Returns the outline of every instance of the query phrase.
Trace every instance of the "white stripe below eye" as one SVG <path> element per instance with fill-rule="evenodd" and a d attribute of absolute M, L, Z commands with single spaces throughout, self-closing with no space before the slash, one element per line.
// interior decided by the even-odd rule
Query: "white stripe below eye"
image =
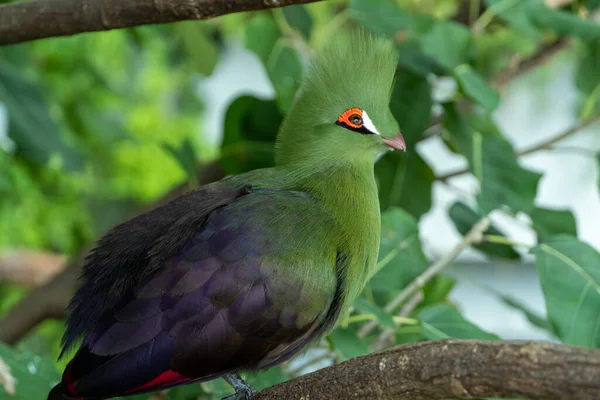
<path fill-rule="evenodd" d="M 363 126 L 371 132 L 375 134 L 380 135 L 380 134 L 369 117 L 366 111 L 362 110 Z"/>

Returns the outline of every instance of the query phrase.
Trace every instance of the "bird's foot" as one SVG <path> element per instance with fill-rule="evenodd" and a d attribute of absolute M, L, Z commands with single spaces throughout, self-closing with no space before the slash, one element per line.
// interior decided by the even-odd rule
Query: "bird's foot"
<path fill-rule="evenodd" d="M 235 390 L 235 394 L 226 397 L 221 400 L 249 400 L 257 393 L 255 389 L 249 384 L 241 378 L 240 374 L 228 374 L 224 376 L 225 381 Z"/>

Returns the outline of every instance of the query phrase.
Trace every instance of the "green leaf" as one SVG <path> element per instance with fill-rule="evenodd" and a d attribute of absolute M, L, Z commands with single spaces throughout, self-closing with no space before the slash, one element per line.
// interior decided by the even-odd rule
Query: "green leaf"
<path fill-rule="evenodd" d="M 187 400 L 208 398 L 207 391 L 203 390 L 207 387 L 203 384 L 197 384 L 195 385 L 182 385 L 171 388 L 168 391 L 168 395 L 164 398 L 171 400 Z M 224 396 L 232 393 L 232 389 L 222 380 L 213 381 L 221 386 L 218 387 L 222 390 L 217 394 Z M 136 396 L 132 397 L 128 396 L 124 397 L 119 397 L 120 400 L 152 400 L 156 399 L 150 396 L 152 395 L 141 395 L 138 397 Z M 212 393 L 218 392 L 215 389 Z"/>
<path fill-rule="evenodd" d="M 490 287 L 486 289 L 492 292 L 503 302 L 510 307 L 511 307 L 522 312 L 531 324 L 547 331 L 554 334 L 553 328 L 547 319 L 540 315 L 518 300 L 510 296 L 504 294 Z"/>
<path fill-rule="evenodd" d="M 190 180 L 197 180 L 198 176 L 198 159 L 192 142 L 189 138 L 185 138 L 178 148 L 167 143 L 163 143 L 163 148 L 171 154 L 178 162 Z"/>
<path fill-rule="evenodd" d="M 491 112 L 498 106 L 500 99 L 498 92 L 489 86 L 485 80 L 467 64 L 462 64 L 453 69 L 453 73 L 456 80 L 462 93 L 469 98 L 484 107 L 487 112 Z"/>
<path fill-rule="evenodd" d="M 502 205 L 508 206 L 513 212 L 522 211 L 526 212 L 531 211 L 537 191 L 537 186 L 542 175 L 522 168 L 519 164 L 514 153 L 512 146 L 507 140 L 490 138 L 473 142 L 474 153 L 473 162 L 474 171 L 483 172 L 480 176 L 481 190 L 478 200 L 479 207 L 485 214 Z"/>
<path fill-rule="evenodd" d="M 600 7 L 600 0 L 583 0 L 583 3 L 588 11 L 590 11 L 594 10 L 599 7 Z"/>
<path fill-rule="evenodd" d="M 468 120 L 463 117 L 457 112 L 452 104 L 445 104 L 445 111 L 444 126 L 450 132 L 453 145 L 468 159 L 470 169 L 480 184 L 480 191 L 477 198 L 480 212 L 486 214 L 501 206 L 506 206 L 514 212 L 522 211 L 529 213 L 533 209 L 538 183 L 541 175 L 525 169 L 520 166 L 511 144 L 506 139 L 498 137 L 494 134 L 473 129 Z"/>
<path fill-rule="evenodd" d="M 423 46 L 423 50 L 425 54 L 435 58 L 435 59 L 450 71 L 462 64 L 468 63 L 471 53 L 473 44 L 471 31 L 463 25 L 453 22 L 437 21 L 427 33 L 421 37 L 421 42 Z"/>
<path fill-rule="evenodd" d="M 3 46 L 0 50 L 0 58 L 17 68 L 25 68 L 29 65 L 31 65 L 32 59 L 31 55 L 32 51 L 31 47 L 21 46 Z"/>
<path fill-rule="evenodd" d="M 250 374 L 245 378 L 248 383 L 257 390 L 261 390 L 265 388 L 281 382 L 287 381 L 289 377 L 281 367 L 277 366 L 261 371 L 257 373 Z"/>
<path fill-rule="evenodd" d="M 577 235 L 577 230 L 575 218 L 571 212 L 567 210 L 556 210 L 536 207 L 530 214 L 533 223 L 533 227 L 537 234 L 538 242 L 546 241 L 550 236 L 563 233 L 575 236 Z"/>
<path fill-rule="evenodd" d="M 600 41 L 593 41 L 585 45 L 585 54 L 578 58 L 578 65 L 575 80 L 576 85 L 579 90 L 585 97 L 583 104 L 582 117 L 584 119 L 591 117 L 597 113 L 600 108 L 600 77 L 597 72 L 600 68 Z"/>
<path fill-rule="evenodd" d="M 382 291 L 391 294 L 395 294 L 426 269 L 429 263 L 421 248 L 417 222 L 415 218 L 406 212 L 398 208 L 392 208 L 382 214 L 382 229 L 379 255 L 378 270 L 368 284 L 373 291 Z"/>
<path fill-rule="evenodd" d="M 212 399 L 222 398 L 227 395 L 231 394 L 232 390 L 231 386 L 223 379 L 217 379 L 209 381 L 202 382 L 197 386 L 201 387 L 203 393 L 208 394 L 207 398 Z M 185 400 L 197 399 L 193 396 L 191 399 L 184 397 Z M 125 396 L 122 400 L 128 400 Z M 185 386 L 196 386 L 194 385 L 182 385 Z M 188 393 L 187 392 L 181 393 L 185 395 Z"/>
<path fill-rule="evenodd" d="M 273 18 L 268 13 L 257 13 L 255 17 L 248 22 L 245 27 L 245 39 L 246 47 L 257 54 L 261 61 L 266 65 L 280 35 L 279 29 Z"/>
<path fill-rule="evenodd" d="M 594 41 L 589 43 L 583 43 L 582 51 L 584 54 L 578 58 L 578 67 L 575 82 L 577 87 L 583 94 L 590 95 L 594 90 L 600 81 L 600 76 L 598 76 L 597 72 L 600 67 L 600 41 Z"/>
<path fill-rule="evenodd" d="M 312 29 L 312 18 L 303 5 L 291 5 L 282 8 L 285 17 L 289 24 L 299 32 L 300 32 L 305 39 L 309 39 Z"/>
<path fill-rule="evenodd" d="M 241 96 L 231 103 L 226 113 L 225 118 L 224 131 L 222 144 L 222 148 L 228 147 L 242 140 L 268 142 L 274 142 L 280 125 L 283 120 L 283 116 L 279 111 L 275 102 L 271 100 L 264 100 L 251 96 Z"/>
<path fill-rule="evenodd" d="M 433 57 L 428 55 L 423 52 L 421 43 L 418 39 L 412 38 L 408 38 L 397 45 L 399 55 L 398 64 L 402 67 L 414 74 L 422 77 L 426 77 L 430 74 L 441 75 L 445 75 L 448 73 L 445 67 Z"/>
<path fill-rule="evenodd" d="M 502 20 L 507 21 L 509 25 L 532 37 L 537 39 L 542 38 L 542 34 L 539 30 L 539 28 L 532 20 L 530 16 L 533 3 L 537 0 L 485 0 L 486 4 L 488 5 L 489 15 Z"/>
<path fill-rule="evenodd" d="M 299 57 L 297 53 L 290 45 L 288 40 L 280 36 L 280 32 L 276 23 L 270 15 L 261 13 L 251 20 L 246 27 L 246 46 L 257 54 L 265 66 L 267 74 L 274 88 L 277 95 L 277 102 L 282 113 L 286 113 L 290 106 L 298 89 L 303 68 Z"/>
<path fill-rule="evenodd" d="M 54 153 L 62 158 L 64 168 L 71 170 L 80 170 L 83 165 L 83 160 L 79 152 L 74 148 L 66 144 L 62 138 L 58 126 L 50 116 L 48 107 L 39 88 L 22 79 L 18 72 L 5 62 L 0 61 L 0 103 L 4 103 L 8 112 L 8 135 L 15 142 L 18 152 L 31 162 L 43 167 Z"/>
<path fill-rule="evenodd" d="M 473 113 L 471 114 L 463 115 L 471 129 L 473 131 L 482 133 L 485 137 L 488 137 L 500 139 L 504 139 L 504 135 L 493 120 L 490 114 L 485 114 Z"/>
<path fill-rule="evenodd" d="M 7 399 L 21 400 L 42 399 L 46 398 L 51 388 L 60 381 L 60 375 L 51 361 L 32 353 L 15 349 L 0 342 L 0 370 L 4 370 L 0 377 L 0 398 Z M 6 365 L 10 370 L 4 371 Z"/>
<path fill-rule="evenodd" d="M 540 36 L 540 30 L 545 29 L 552 31 L 560 36 L 576 36 L 589 41 L 594 40 L 600 37 L 600 26 L 591 21 L 583 19 L 574 14 L 566 11 L 550 8 L 546 6 L 543 0 L 485 0 L 490 7 L 495 9 L 495 15 L 510 22 L 514 26 L 529 34 Z"/>
<path fill-rule="evenodd" d="M 560 36 L 575 36 L 585 40 L 591 41 L 600 38 L 600 26 L 593 22 L 579 17 L 576 15 L 568 12 L 547 7 L 542 0 L 530 0 L 531 2 L 528 13 L 529 17 L 538 27 L 550 30 Z"/>
<path fill-rule="evenodd" d="M 422 304 L 423 306 L 438 303 L 444 302 L 455 285 L 457 280 L 447 275 L 441 274 L 434 277 L 433 279 L 426 283 L 423 289 L 424 298 Z"/>
<path fill-rule="evenodd" d="M 436 304 L 423 308 L 418 314 L 418 318 L 421 323 L 423 335 L 430 340 L 445 338 L 471 339 L 488 340 L 496 340 L 500 338 L 496 335 L 485 331 L 468 321 L 452 306 L 448 304 Z"/>
<path fill-rule="evenodd" d="M 401 207 L 418 219 L 431 208 L 432 185 L 435 179 L 434 173 L 414 149 L 406 153 L 390 152 L 383 156 L 375 165 L 375 172 L 377 176 L 380 204 L 383 211 L 391 207 Z"/>
<path fill-rule="evenodd" d="M 600 347 L 600 286 L 600 253 L 590 246 L 569 235 L 556 235 L 532 249 L 535 255 L 540 281 L 545 299 L 548 318 L 554 327 L 557 335 L 565 344 L 593 347 Z"/>
<path fill-rule="evenodd" d="M 268 101 L 249 96 L 241 96 L 232 103 L 226 112 L 220 164 L 227 174 L 236 174 L 254 169 L 274 166 L 274 143 L 278 129 L 283 117 L 274 101 Z"/>
<path fill-rule="evenodd" d="M 188 56 L 189 56 L 196 71 L 203 75 L 208 76 L 212 73 L 217 63 L 218 57 L 218 49 L 215 43 L 210 37 L 210 33 L 206 27 L 205 22 L 199 21 L 182 21 L 174 25 L 174 28 L 178 34 L 185 50 Z"/>
<path fill-rule="evenodd" d="M 219 164 L 224 171 L 226 175 L 234 175 L 257 169 L 273 167 L 274 163 L 274 144 L 270 142 L 241 141 L 224 149 L 219 160 Z"/>
<path fill-rule="evenodd" d="M 277 102 L 282 113 L 286 113 L 289 109 L 293 101 L 296 92 L 299 86 L 303 68 L 299 57 L 296 51 L 285 42 L 280 40 L 276 45 L 271 54 L 267 65 L 267 73 L 272 83 L 277 94 Z"/>
<path fill-rule="evenodd" d="M 600 157 L 600 153 L 599 151 L 596 155 L 597 171 L 600 171 Z M 600 193 L 600 172 L 598 174 L 597 172 L 598 179 L 597 186 L 598 186 L 598 190 Z"/>
<path fill-rule="evenodd" d="M 430 92 L 431 88 L 426 78 L 418 75 L 406 70 L 399 70 L 396 75 L 394 86 L 390 102 L 390 109 L 395 118 L 398 122 L 402 133 L 409 148 L 411 153 L 415 153 L 413 146 L 422 135 L 428 126 L 431 118 L 431 111 L 433 103 Z"/>
<path fill-rule="evenodd" d="M 447 75 L 447 69 L 434 50 L 428 52 L 424 51 L 423 33 L 431 30 L 440 22 L 428 15 L 408 13 L 392 1 L 388 0 L 351 0 L 348 9 L 349 17 L 362 25 L 376 34 L 393 38 L 397 45 L 399 56 L 399 64 L 414 74 L 425 77 L 429 74 Z M 435 38 L 431 38 L 426 44 L 435 46 Z"/>
<path fill-rule="evenodd" d="M 340 355 L 342 361 L 362 355 L 367 354 L 371 351 L 365 342 L 358 338 L 355 332 L 351 330 L 343 328 L 337 328 L 328 336 L 335 348 L 336 353 Z"/>
<path fill-rule="evenodd" d="M 395 325 L 393 320 L 393 316 L 389 312 L 373 303 L 368 301 L 364 297 L 360 297 L 355 300 L 353 306 L 358 312 L 362 314 L 371 314 L 376 316 L 382 327 L 394 329 Z"/>
<path fill-rule="evenodd" d="M 413 22 L 412 16 L 404 11 L 399 7 L 387 0 L 351 0 L 348 8 L 349 16 L 361 24 L 375 33 L 393 38 L 399 31 L 408 30 L 411 26 Z"/>
<path fill-rule="evenodd" d="M 396 329 L 396 338 L 395 344 L 398 345 L 406 343 L 411 343 L 413 342 L 426 340 L 426 338 L 423 334 L 423 330 L 421 326 L 417 325 L 404 325 Z"/>
<path fill-rule="evenodd" d="M 482 216 L 478 214 L 468 206 L 461 202 L 456 202 L 449 208 L 449 215 L 455 226 L 462 236 L 466 235 Z M 472 247 L 488 255 L 501 258 L 515 260 L 520 258 L 519 253 L 511 246 L 494 243 L 480 243 L 472 245 Z M 484 232 L 484 235 L 490 235 L 505 236 L 502 232 L 492 225 Z"/>

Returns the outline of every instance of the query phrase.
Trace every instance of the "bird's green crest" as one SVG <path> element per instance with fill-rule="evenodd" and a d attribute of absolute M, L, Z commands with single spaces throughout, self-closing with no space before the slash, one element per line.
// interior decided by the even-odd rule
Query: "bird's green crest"
<path fill-rule="evenodd" d="M 397 51 L 389 40 L 374 36 L 361 30 L 351 32 L 343 31 L 337 34 L 327 43 L 318 50 L 305 70 L 298 94 L 281 128 L 277 142 L 277 163 L 282 164 L 305 158 L 304 153 L 318 151 L 322 153 L 325 148 L 340 155 L 341 146 L 350 146 L 357 151 L 370 144 L 360 134 L 352 132 L 344 138 L 335 123 L 339 116 L 346 110 L 356 107 L 366 111 L 381 135 L 387 136 L 396 134 L 398 127 L 389 110 L 389 103 L 397 62 Z M 327 159 L 327 153 L 318 156 Z M 344 154 L 352 155 L 351 151 Z"/>
<path fill-rule="evenodd" d="M 357 103 L 371 103 L 375 106 L 381 105 L 381 100 L 389 100 L 397 62 L 397 53 L 392 43 L 388 40 L 380 37 L 376 37 L 362 30 L 350 32 L 343 32 L 335 36 L 324 46 L 318 50 L 312 62 L 307 68 L 300 91 L 300 95 L 313 95 L 318 98 L 325 96 L 325 101 L 330 104 L 338 102 L 345 103 L 349 101 Z"/>

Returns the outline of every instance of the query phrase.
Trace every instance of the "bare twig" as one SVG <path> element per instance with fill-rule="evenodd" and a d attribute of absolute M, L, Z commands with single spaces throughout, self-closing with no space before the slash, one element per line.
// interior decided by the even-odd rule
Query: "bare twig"
<path fill-rule="evenodd" d="M 384 352 L 362 356 L 262 390 L 252 399 L 259 400 L 309 399 L 314 400 L 365 399 L 392 400 L 428 400 L 452 398 L 468 399 L 486 397 L 515 398 L 541 400 L 596 400 L 600 398 L 600 350 L 549 343 L 515 341 L 507 342 L 445 339 L 441 340 L 410 343 Z"/>
<path fill-rule="evenodd" d="M 445 182 L 454 177 L 462 175 L 467 173 L 470 171 L 467 169 L 463 169 L 455 171 L 439 176 L 438 176 L 434 179 L 441 182 Z"/>
<path fill-rule="evenodd" d="M 492 80 L 492 84 L 499 89 L 505 88 L 506 84 L 514 79 L 547 62 L 563 50 L 564 50 L 571 46 L 572 42 L 571 40 L 564 38 L 559 38 L 541 47 L 538 51 L 528 58 L 517 60 L 511 66 L 500 73 Z"/>
<path fill-rule="evenodd" d="M 46 283 L 57 274 L 63 270 L 65 266 L 66 256 L 42 251 L 18 249 L 3 250 L 0 256 L 0 281 L 6 281 L 31 286 L 39 286 Z"/>
<path fill-rule="evenodd" d="M 555 146 L 551 146 L 543 150 L 550 150 L 556 153 L 566 153 L 575 154 L 584 157 L 590 157 L 595 158 L 598 152 L 598 151 L 590 149 L 582 148 L 575 146 L 559 146 L 553 145 Z"/>
<path fill-rule="evenodd" d="M 541 143 L 531 147 L 514 153 L 519 157 L 527 155 L 543 150 L 551 150 L 554 144 L 567 138 L 587 127 L 599 121 L 600 121 L 600 114 L 588 119 L 573 127 Z M 445 182 L 451 178 L 465 174 L 470 171 L 467 169 L 461 169 L 436 177 L 435 180 Z"/>
<path fill-rule="evenodd" d="M 374 351 L 380 351 L 390 346 L 394 343 L 394 335 L 396 331 L 395 329 L 385 329 L 379 336 L 376 341 L 372 343 L 370 347 Z M 422 302 L 424 298 L 423 291 L 418 291 L 405 303 L 398 314 L 399 317 L 408 317 L 417 306 Z M 396 329 L 402 325 L 401 323 L 396 323 Z"/>
<path fill-rule="evenodd" d="M 527 149 L 517 152 L 517 156 L 524 156 L 536 152 L 540 150 L 549 149 L 556 143 L 563 140 L 568 137 L 597 122 L 600 121 L 600 115 L 597 115 L 582 122 L 578 125 L 567 130 L 556 136 L 537 145 L 531 147 Z"/>
<path fill-rule="evenodd" d="M 489 228 L 491 221 L 486 215 L 478 221 L 464 237 L 462 241 L 449 253 L 430 266 L 407 286 L 391 301 L 385 307 L 386 311 L 392 312 L 403 303 L 411 296 L 445 268 L 465 249 L 471 245 L 480 242 L 484 232 Z M 359 338 L 365 338 L 377 325 L 378 321 L 370 321 L 361 328 L 358 333 Z"/>
<path fill-rule="evenodd" d="M 0 6 L 0 45 L 16 43 L 51 37 L 74 35 L 78 33 L 109 30 L 151 24 L 157 24 L 188 20 L 208 19 L 231 13 L 280 7 L 289 5 L 315 2 L 320 0 L 92 0 L 32 0 L 7 3 Z"/>

